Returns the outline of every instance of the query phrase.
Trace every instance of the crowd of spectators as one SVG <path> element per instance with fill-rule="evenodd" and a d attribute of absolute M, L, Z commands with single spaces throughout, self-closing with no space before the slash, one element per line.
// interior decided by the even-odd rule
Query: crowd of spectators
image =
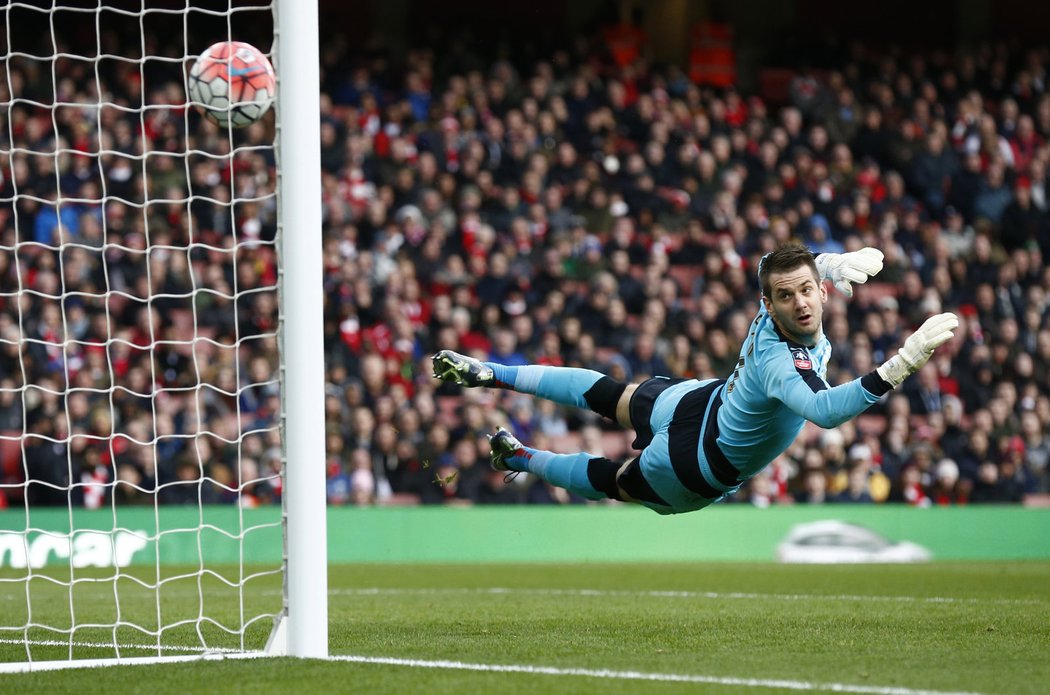
<path fill-rule="evenodd" d="M 907 53 L 856 47 L 836 71 L 799 71 L 790 84 L 790 101 L 770 107 L 760 97 L 701 88 L 673 66 L 655 69 L 642 58 L 625 66 L 608 59 L 599 42 L 582 42 L 520 71 L 509 62 L 479 63 L 466 55 L 410 51 L 400 72 L 378 57 L 365 62 L 333 46 L 326 65 L 323 136 L 331 424 L 347 451 L 370 450 L 333 480 L 333 498 L 411 494 L 434 500 L 543 500 L 560 494 L 533 480 L 511 490 L 485 466 L 487 431 L 508 423 L 524 441 L 541 448 L 577 448 L 612 457 L 630 456 L 626 437 L 588 413 L 572 412 L 512 393 L 464 391 L 429 381 L 427 355 L 446 347 L 502 362 L 581 365 L 630 381 L 654 375 L 726 377 L 757 306 L 756 262 L 763 252 L 793 238 L 820 252 L 876 246 L 886 253 L 886 269 L 852 301 L 833 295 L 824 320 L 835 349 L 828 379 L 833 385 L 860 376 L 879 364 L 926 315 L 952 309 L 963 318 L 960 333 L 925 369 L 866 415 L 831 432 L 809 427 L 790 450 L 737 495 L 758 505 L 788 501 L 903 502 L 918 505 L 1019 500 L 1050 487 L 1050 273 L 1042 261 L 1050 249 L 1046 178 L 1050 157 L 1050 92 L 1046 92 L 1047 50 L 1013 53 L 993 44 L 960 55 Z M 332 471 L 344 471 L 345 458 L 333 453 Z M 433 487 L 429 481 L 453 478 L 457 484 Z"/>
<path fill-rule="evenodd" d="M 876 246 L 885 252 L 885 270 L 850 301 L 832 291 L 824 326 L 834 348 L 827 381 L 840 384 L 874 369 L 927 315 L 951 310 L 962 318 L 958 333 L 921 372 L 858 419 L 831 431 L 808 426 L 796 443 L 733 499 L 754 504 L 895 501 L 915 505 L 1009 502 L 1050 491 L 1050 243 L 1047 173 L 1050 162 L 1050 52 L 988 45 L 954 55 L 854 47 L 834 71 L 797 70 L 786 102 L 693 84 L 677 66 L 653 66 L 643 52 L 625 65 L 613 60 L 598 36 L 580 38 L 529 66 L 482 58 L 453 41 L 447 51 L 358 52 L 334 37 L 323 50 L 321 110 L 328 498 L 331 504 L 582 503 L 526 475 L 510 483 L 487 466 L 487 433 L 506 425 L 531 446 L 628 457 L 630 436 L 595 416 L 504 391 L 460 389 L 431 379 L 429 355 L 446 347 L 501 362 L 583 366 L 632 382 L 654 375 L 726 378 L 757 306 L 756 259 L 779 243 L 798 239 L 818 253 Z M 110 100 L 150 104 L 144 112 L 54 110 L 64 153 L 55 156 L 52 111 L 23 103 L 0 114 L 0 142 L 48 154 L 5 159 L 0 199 L 23 194 L 11 210 L 0 208 L 0 345 L 5 354 L 0 384 L 0 431 L 24 431 L 29 472 L 56 485 L 27 489 L 38 503 L 66 501 L 62 475 L 90 505 L 113 493 L 135 501 L 157 485 L 171 502 L 243 499 L 259 504 L 279 498 L 274 161 L 269 120 L 232 137 L 184 110 L 178 81 L 138 82 L 115 66 L 106 83 Z M 95 75 L 72 65 L 55 86 L 72 100 L 94 100 Z M 50 72 L 15 64 L 7 95 L 50 89 Z"/>

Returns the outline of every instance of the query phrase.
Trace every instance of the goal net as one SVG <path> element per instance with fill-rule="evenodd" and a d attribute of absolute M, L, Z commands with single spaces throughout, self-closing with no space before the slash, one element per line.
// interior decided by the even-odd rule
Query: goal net
<path fill-rule="evenodd" d="M 0 11 L 0 384 L 0 634 L 0 671 L 70 660 L 115 660 L 261 652 L 288 609 L 286 478 L 285 333 L 281 208 L 288 205 L 280 193 L 281 111 L 239 131 L 211 125 L 187 100 L 187 74 L 196 56 L 215 41 L 236 40 L 254 44 L 281 69 L 276 45 L 278 8 L 269 3 L 234 2 L 217 11 L 214 3 L 56 1 L 50 4 L 9 2 Z"/>

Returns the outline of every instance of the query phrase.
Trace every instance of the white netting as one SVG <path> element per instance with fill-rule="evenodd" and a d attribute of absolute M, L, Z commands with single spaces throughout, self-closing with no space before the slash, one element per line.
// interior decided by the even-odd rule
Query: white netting
<path fill-rule="evenodd" d="M 260 649 L 281 606 L 280 433 L 274 116 L 238 132 L 217 128 L 185 104 L 186 74 L 195 56 L 216 40 L 247 40 L 269 55 L 274 43 L 272 5 L 235 3 L 221 11 L 134 3 L 55 3 L 47 8 L 13 1 L 1 9 L 0 86 L 0 508 L 0 662 Z"/>

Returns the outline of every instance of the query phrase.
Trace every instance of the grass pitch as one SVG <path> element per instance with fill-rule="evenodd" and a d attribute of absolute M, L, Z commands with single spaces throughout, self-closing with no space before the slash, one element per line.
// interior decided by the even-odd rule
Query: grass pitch
<path fill-rule="evenodd" d="M 911 695 L 923 692 L 1044 693 L 1050 675 L 1050 562 L 818 567 L 757 564 L 398 565 L 334 566 L 330 569 L 330 646 L 335 660 L 325 662 L 284 659 L 235 660 L 0 676 L 0 692 L 151 693 L 272 692 L 455 693 L 767 693 L 805 690 Z M 250 605 L 279 607 L 278 579 L 267 576 L 251 583 Z M 57 622 L 68 619 L 68 592 L 56 589 L 54 600 L 34 600 L 35 619 L 50 604 Z M 25 595 L 24 584 L 0 583 L 0 602 L 9 616 Z M 34 659 L 66 658 L 70 646 L 34 648 Z M 23 661 L 24 647 L 1 643 L 0 661 Z M 196 636 L 171 632 L 171 644 L 197 645 Z M 225 600 L 220 616 L 235 622 L 239 607 Z M 102 648 L 76 646 L 76 656 L 101 656 Z M 173 593 L 163 599 L 163 611 L 187 599 Z M 76 642 L 90 644 L 101 637 L 76 631 Z M 156 613 L 156 601 L 143 596 L 143 614 Z M 253 641 L 265 640 L 265 624 L 248 633 Z M 98 610 L 109 610 L 100 598 Z"/>

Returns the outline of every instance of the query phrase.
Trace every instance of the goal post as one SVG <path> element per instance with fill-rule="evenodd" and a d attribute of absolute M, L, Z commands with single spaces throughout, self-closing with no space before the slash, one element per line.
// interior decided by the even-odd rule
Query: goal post
<path fill-rule="evenodd" d="M 227 0 L 225 8 L 183 0 L 91 2 L 54 0 L 48 3 L 10 2 L 0 7 L 0 601 L 0 673 L 198 658 L 328 655 L 318 35 L 317 0 Z M 187 73 L 197 55 L 217 40 L 251 42 L 273 61 L 278 86 L 274 114 L 240 131 L 209 124 L 187 100 Z"/>
<path fill-rule="evenodd" d="M 327 549 L 325 474 L 324 388 L 320 154 L 318 17 L 316 1 L 277 0 L 278 119 L 280 210 L 280 242 L 283 262 L 282 279 L 285 429 L 287 457 L 286 470 L 286 514 L 288 653 L 300 657 L 328 657 L 327 592 Z"/>

